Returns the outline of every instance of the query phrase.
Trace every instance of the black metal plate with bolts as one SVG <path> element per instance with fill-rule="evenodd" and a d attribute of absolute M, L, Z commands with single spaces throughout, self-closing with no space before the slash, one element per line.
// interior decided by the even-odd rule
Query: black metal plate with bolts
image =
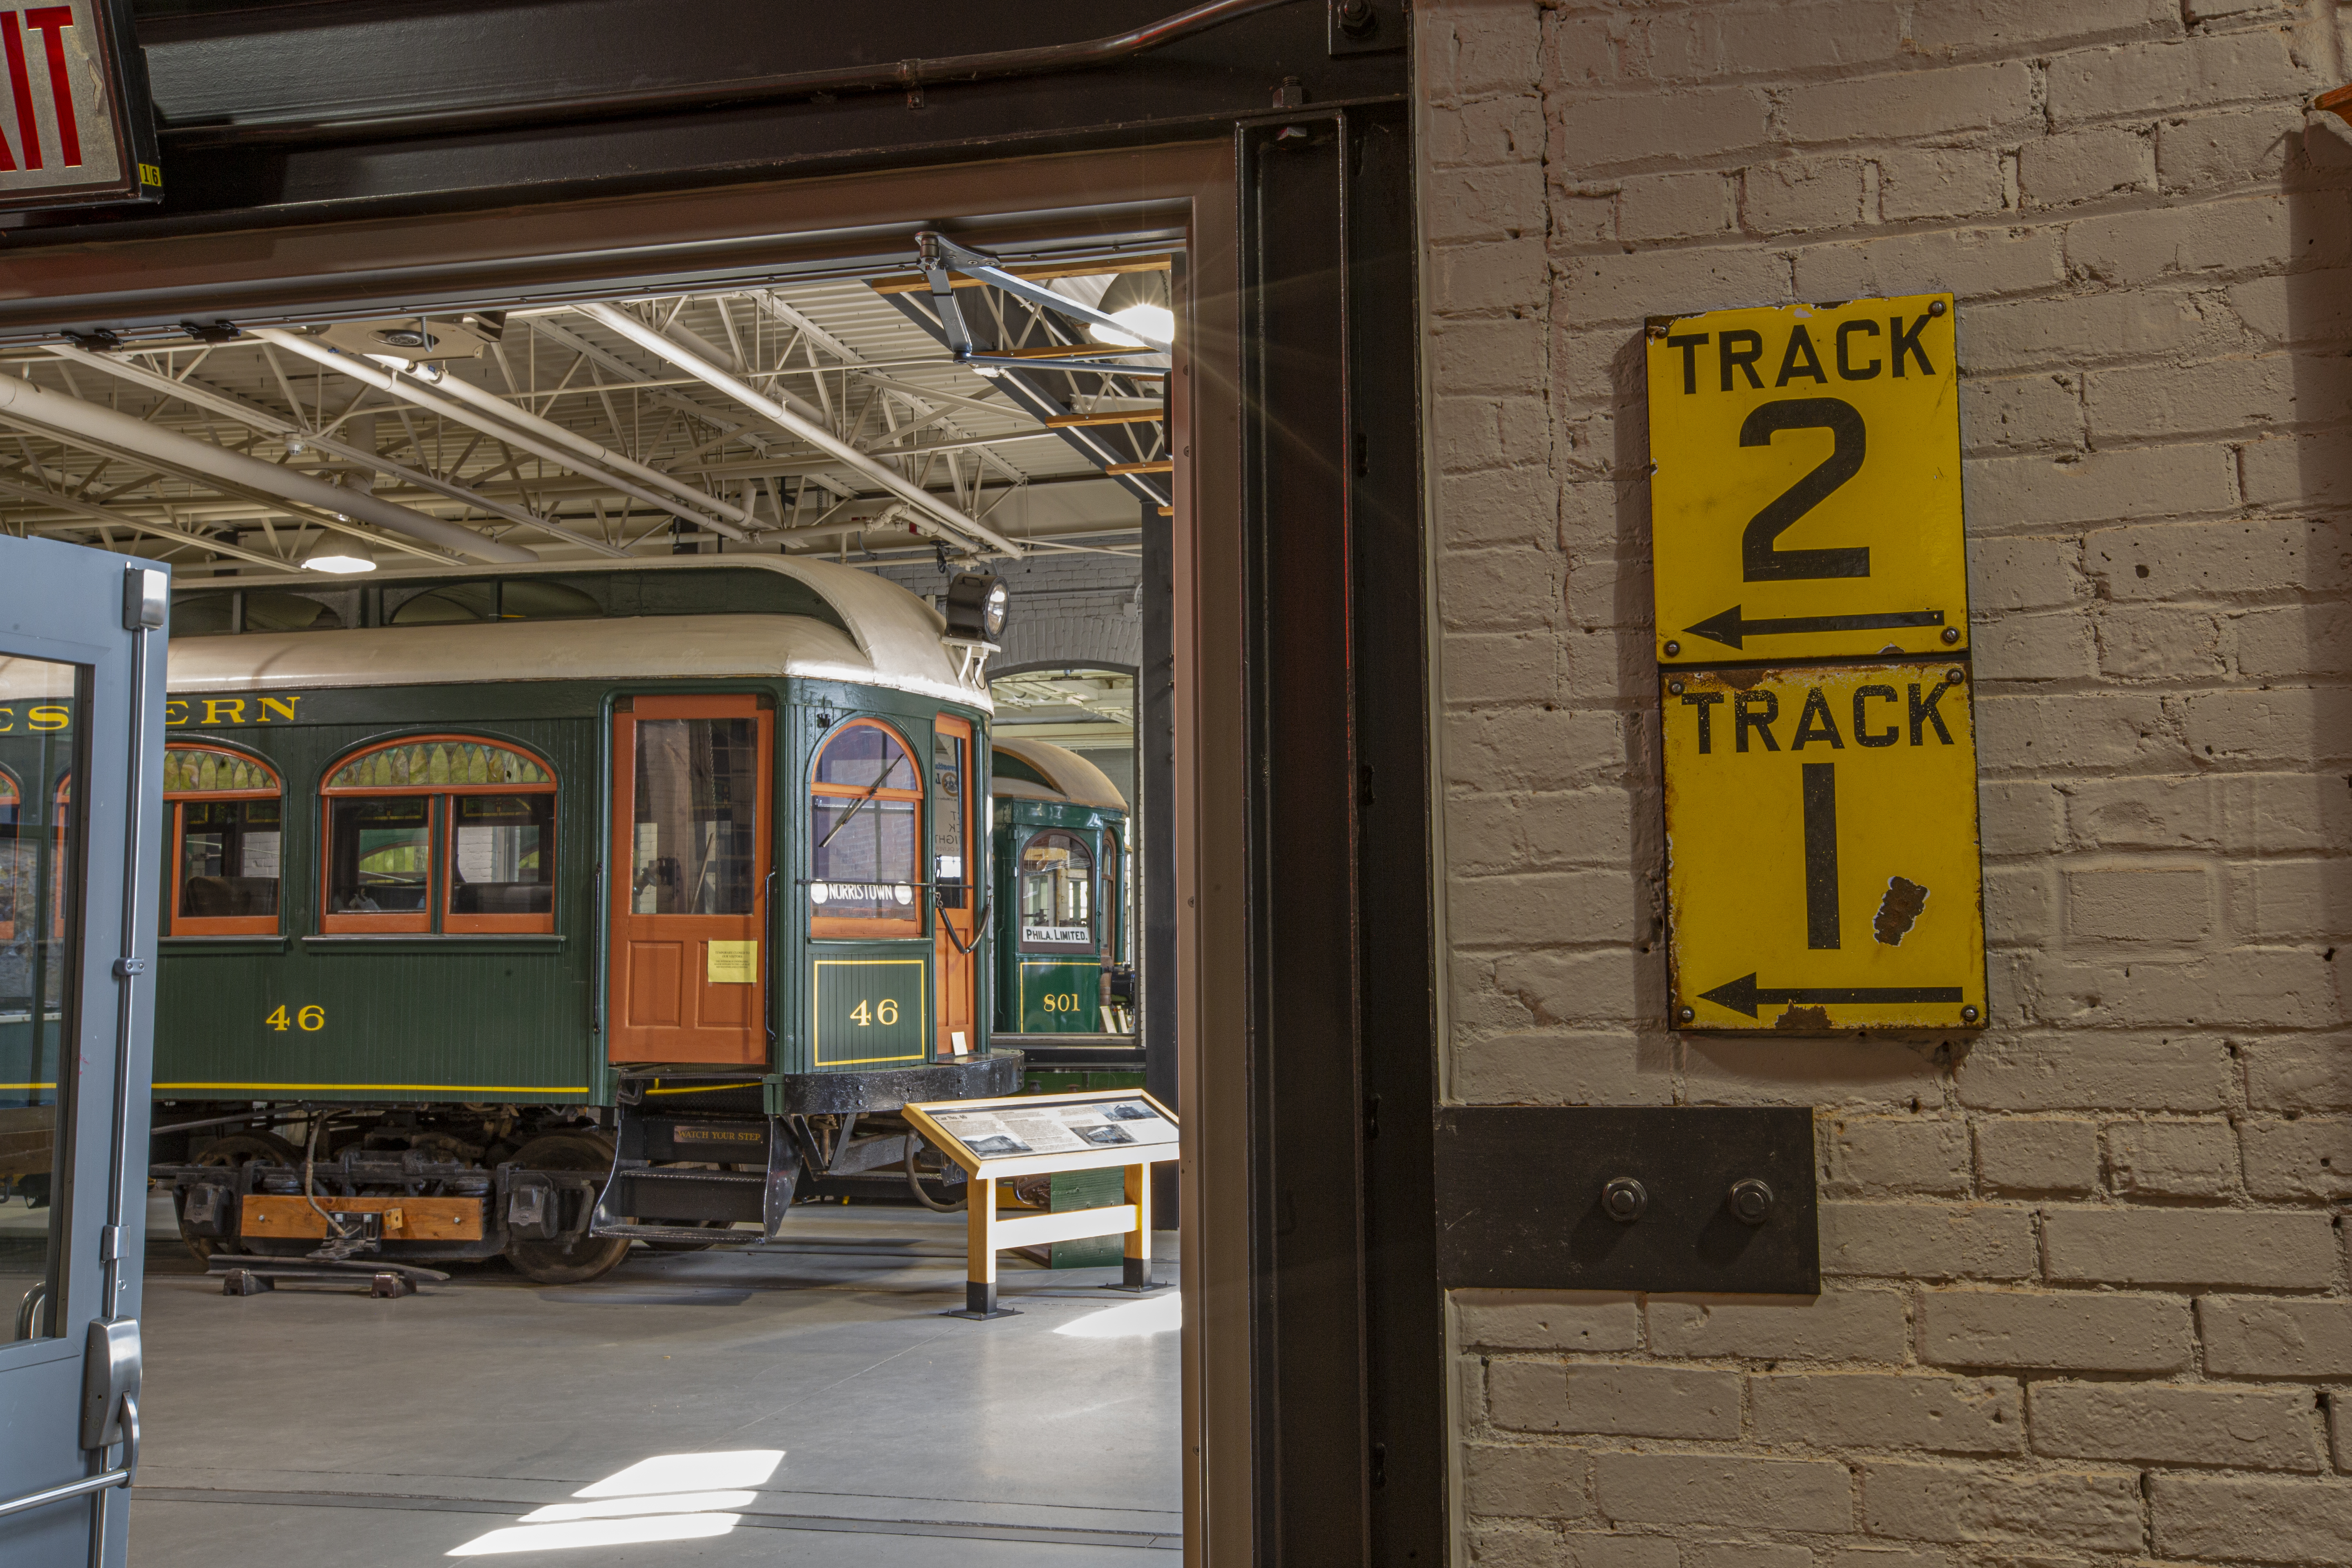
<path fill-rule="evenodd" d="M 1436 1142 L 1440 1281 L 1444 1288 L 1559 1289 L 1810 1295 L 1821 1289 L 1812 1115 L 1809 1108 L 1609 1108 L 1455 1107 L 1439 1111 Z"/>

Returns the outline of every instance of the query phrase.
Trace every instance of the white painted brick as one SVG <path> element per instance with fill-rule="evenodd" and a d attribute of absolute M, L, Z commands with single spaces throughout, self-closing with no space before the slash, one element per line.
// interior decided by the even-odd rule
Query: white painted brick
<path fill-rule="evenodd" d="M 1689 163 L 1717 158 L 1767 143 L 1767 100 L 1761 92 L 1744 88 L 1712 88 L 1695 90 L 1580 97 L 1554 109 L 1550 156 L 1556 167 L 1583 171 L 1659 158 L 1661 148 L 1672 148 L 1675 162 Z"/>
<path fill-rule="evenodd" d="M 1464 1290 L 1453 1293 L 1459 1342 L 1465 1346 L 1496 1350 L 1587 1352 L 1636 1351 L 1641 1343 L 1641 1309 L 1637 1298 L 1625 1292 Z"/>
<path fill-rule="evenodd" d="M 2135 113 L 2160 114 L 2204 105 L 2258 100 L 2294 100 L 2322 85 L 2315 74 L 2294 59 L 2287 37 L 2282 30 L 2260 30 L 2061 54 L 2050 63 L 2047 91 L 2050 116 L 2056 124 Z"/>
<path fill-rule="evenodd" d="M 2137 129 L 2121 127 L 2097 127 L 2024 141 L 2019 153 L 2020 195 L 2029 208 L 2055 208 L 2154 186 L 2157 175 L 2153 138 Z"/>
<path fill-rule="evenodd" d="M 1758 1041 L 1689 1037 L 1682 1043 L 1689 1101 L 1699 1104 L 1909 1105 L 1938 1095 L 1938 1065 L 1932 1047 L 1888 1042 L 1791 1038 Z"/>
<path fill-rule="evenodd" d="M 2032 946 L 2039 943 L 2051 922 L 2057 898 L 2054 882 L 2044 867 L 1991 867 L 1985 869 L 1984 895 L 1988 940 L 1996 946 Z"/>
<path fill-rule="evenodd" d="M 2029 46 L 2177 34 L 2181 22 L 2178 0 L 2105 0 L 2093 6 L 2053 5 L 2039 0 L 1940 0 L 1937 5 L 1920 7 L 1908 17 L 1908 35 L 1915 45 L 1932 58 L 1997 47 L 2014 50 Z"/>
<path fill-rule="evenodd" d="M 1552 1560 L 1562 1568 L 1678 1568 L 1679 1552 L 1672 1536 L 1647 1534 L 1609 1534 L 1570 1532 L 1559 1539 L 1564 1556 Z"/>
<path fill-rule="evenodd" d="M 2352 1300 L 2293 1300 L 2276 1298 L 2217 1295 L 2199 1299 L 2196 1315 L 2209 1373 L 2216 1376 L 2331 1378 L 2352 1376 Z"/>
<path fill-rule="evenodd" d="M 2105 1137 L 2112 1184 L 2117 1193 L 2137 1196 L 2185 1197 L 2221 1197 L 2238 1190 L 2239 1154 L 2233 1128 L 2225 1121 L 2121 1122 L 2107 1126 Z"/>
<path fill-rule="evenodd" d="M 2352 860 L 2260 861 L 2230 868 L 2229 894 L 2231 930 L 2244 942 L 2273 944 L 2305 941 L 2332 945 L 2344 931 L 2344 910 L 2352 905 Z"/>
<path fill-rule="evenodd" d="M 2108 1209 L 2054 1207 L 2043 1214 L 2042 1231 L 2048 1277 L 2053 1280 L 2134 1285 L 2229 1285 L 2308 1289 L 2326 1289 L 2338 1273 L 2334 1230 L 2324 1214 L 2166 1209 Z"/>
<path fill-rule="evenodd" d="M 1618 203 L 1618 234 L 1629 240 L 1684 239 L 1722 234 L 1731 229 L 1737 215 L 1734 182 L 1720 173 L 1630 176 L 1621 183 Z"/>
<path fill-rule="evenodd" d="M 2250 611 L 2231 618 L 2237 672 L 2249 679 L 2297 679 L 2325 678 L 2352 667 L 2352 611 L 2342 605 L 2291 605 L 2276 609 Z"/>
<path fill-rule="evenodd" d="M 2266 275 L 2231 284 L 2224 294 L 2228 305 L 2247 329 L 2263 339 L 2277 344 L 2338 342 L 2352 334 L 2352 294 L 2347 293 L 2347 276 L 2345 268 L 2326 268 L 2300 272 Z"/>
<path fill-rule="evenodd" d="M 2316 1471 L 2323 1468 L 2312 1399 L 2303 1389 L 2104 1383 L 2042 1383 L 2032 1388 L 2031 1415 L 2035 1453 L 2055 1457 L 2242 1468 Z"/>
<path fill-rule="evenodd" d="M 1465 104 L 1453 112 L 1433 118 L 1427 165 L 1433 169 L 1486 166 L 1542 160 L 1547 136 L 1541 100 L 1532 94 L 1498 97 Z"/>
<path fill-rule="evenodd" d="M 2223 1039 L 2185 1029 L 2166 1035 L 2081 1032 L 2070 1035 L 2058 1051 L 2045 1039 L 1987 1038 L 1975 1046 L 1955 1073 L 1959 1101 L 1972 1109 L 2022 1111 L 2096 1108 L 2189 1110 L 2221 1110 L 2227 1103 L 2233 1065 Z"/>
<path fill-rule="evenodd" d="M 1849 160 L 1794 160 L 1754 166 L 1743 171 L 1740 182 L 1739 216 L 1742 226 L 1751 233 L 1766 236 L 1851 227 L 1864 221 L 1864 173 L 1861 163 Z"/>
<path fill-rule="evenodd" d="M 1454 634 L 1444 637 L 1443 660 L 1444 700 L 1451 705 L 1519 704 L 1542 701 L 1558 696 L 1556 637 L 1549 632 L 1479 635 Z"/>
<path fill-rule="evenodd" d="M 1478 1568 L 1557 1568 L 1562 1562 L 1560 1539 L 1552 1526 L 1515 1519 L 1496 1521 L 1474 1520 L 1465 1531 L 1468 1560 Z"/>
<path fill-rule="evenodd" d="M 1436 99 L 1448 100 L 1469 94 L 1524 90 L 1535 85 L 1541 37 L 1540 14 L 1533 5 L 1475 4 L 1432 7 L 1417 33 L 1424 90 Z"/>
<path fill-rule="evenodd" d="M 1951 1559 L 1938 1549 L 1907 1546 L 1872 1546 L 1835 1549 L 1822 1561 L 1828 1568 L 1945 1568 Z"/>
<path fill-rule="evenodd" d="M 1898 1363 L 1903 1359 L 1906 1335 L 1904 1301 L 1895 1291 L 1830 1288 L 1812 1297 L 1653 1296 L 1647 1306 L 1651 1351 L 1660 1356 L 1817 1362 L 1842 1361 Z"/>
<path fill-rule="evenodd" d="M 1814 1557 L 1807 1546 L 1760 1542 L 1735 1542 L 1731 1543 L 1692 1543 L 1682 1548 L 1679 1568 L 1813 1568 Z"/>
<path fill-rule="evenodd" d="M 2052 459 L 2041 457 L 1984 459 L 1963 465 L 1964 496 L 1973 529 L 2046 528 L 2158 514 L 2214 512 L 2235 508 L 2229 453 L 2206 447 L 2177 446 L 2145 449 L 2092 453 L 2077 458 Z"/>
<path fill-rule="evenodd" d="M 2081 377 L 2063 373 L 2045 373 L 2013 378 L 1972 377 L 1960 383 L 1961 427 L 1964 453 L 1974 456 L 2022 452 L 2074 450 L 2084 444 L 2084 412 Z"/>
<path fill-rule="evenodd" d="M 2031 1213 L 2025 1209 L 1994 1205 L 1941 1205 L 1913 1204 L 1825 1202 L 1820 1206 L 1822 1266 L 1824 1273 L 1906 1279 L 2022 1279 L 2036 1272 Z"/>
<path fill-rule="evenodd" d="M 1825 4 L 1770 5 L 1721 4 L 1687 10 L 1688 26 L 1661 15 L 1653 21 L 1649 71 L 1663 80 L 1854 66 L 1898 59 L 1903 52 L 1902 14 L 1889 0 L 1828 0 Z"/>
<path fill-rule="evenodd" d="M 2160 699 L 2121 692 L 2105 691 L 2088 695 L 2011 696 L 1998 692 L 1979 692 L 1976 703 L 1980 769 L 1989 773 L 2017 770 L 2040 773 L 2057 769 L 2117 768 L 2161 758 L 2177 765 L 2178 749 Z"/>
<path fill-rule="evenodd" d="M 1734 1439 L 1741 1434 L 1740 1377 L 1730 1372 L 1627 1363 L 1497 1361 L 1488 1367 L 1488 1410 L 1496 1425 L 1538 1432 L 1693 1439 Z"/>
<path fill-rule="evenodd" d="M 1637 322 L 1648 315 L 1784 302 L 1790 298 L 1787 262 L 1777 255 L 1738 247 L 1562 257 L 1558 261 L 1554 310 L 1560 319 L 1593 324 L 1614 321 Z"/>
<path fill-rule="evenodd" d="M 1988 1191 L 2003 1194 L 2085 1194 L 2095 1189 L 2099 1175 L 2098 1125 L 2088 1121 L 2035 1118 L 2004 1118 L 1978 1121 L 1974 1126 L 1978 1176 Z"/>
<path fill-rule="evenodd" d="M 2217 780 L 2231 846 L 2262 853 L 2331 851 L 2352 840 L 2352 794 L 2339 775 L 2265 773 Z"/>
<path fill-rule="evenodd" d="M 2160 121 L 2157 129 L 2157 163 L 2163 188 L 2172 192 L 2273 184 L 2279 180 L 2291 163 L 2298 163 L 2303 144 L 2304 111 L 2299 102 L 2286 101 L 2247 110 Z"/>
<path fill-rule="evenodd" d="M 1449 628 L 1483 631 L 1555 626 L 1561 617 L 1559 579 L 1563 563 L 1519 550 L 1447 551 L 1439 557 L 1437 567 L 1443 619 Z"/>
<path fill-rule="evenodd" d="M 1949 290 L 1970 300 L 2051 288 L 2063 280 L 2061 233 L 2053 227 L 1959 228 L 1803 247 L 1795 253 L 1795 283 L 1798 297 L 1810 300 L 1834 300 Z"/>
<path fill-rule="evenodd" d="M 2093 531 L 2083 542 L 2085 569 L 2104 597 L 2113 600 L 2222 599 L 2291 592 L 2328 593 L 2352 583 L 2352 548 L 2336 526 L 2289 520 L 2253 520 L 2182 524 L 2158 524 Z"/>
<path fill-rule="evenodd" d="M 2226 1557 L 2263 1563 L 2339 1563 L 2352 1560 L 2352 1482 L 2160 1473 L 2149 1479 L 2154 1545 L 2168 1559 Z"/>
<path fill-rule="evenodd" d="M 1782 102 L 1780 123 L 1784 133 L 1798 144 L 1851 140 L 1868 126 L 1901 125 L 1907 134 L 1927 136 L 2009 125 L 2024 120 L 2034 110 L 2032 72 L 2022 61 L 2004 61 L 1930 71 L 1916 71 L 1802 86 L 1790 89 Z"/>
<path fill-rule="evenodd" d="M 1496 961 L 1494 981 L 1499 994 L 1517 1005 L 1527 1024 L 1539 1026 L 1628 1022 L 1635 1017 L 1636 966 L 1646 964 L 1654 973 L 1663 964 L 1624 951 L 1575 952 L 1547 951 L 1509 955 Z"/>
<path fill-rule="evenodd" d="M 2189 1304 L 2179 1297 L 2115 1294 L 1930 1289 L 1919 1298 L 1919 1336 L 1922 1359 L 1944 1366 L 2156 1373 L 2181 1370 L 2190 1365 L 2194 1352 Z"/>
<path fill-rule="evenodd" d="M 2174 777 L 2080 780 L 2065 786 L 2067 828 L 2079 846 L 2095 849 L 2221 848 L 2226 841 L 2212 781 L 2203 777 Z"/>
<path fill-rule="evenodd" d="M 1435 403 L 1433 421 L 1438 444 L 1446 454 L 1448 468 L 1454 471 L 1517 465 L 1543 458 L 1549 452 L 1547 409 L 1540 399 L 1533 396 L 1486 397 L 1442 395 Z"/>
<path fill-rule="evenodd" d="M 2321 952 L 2241 947 L 2220 956 L 2156 962 L 2153 955 L 2105 963 L 2068 963 L 2035 954 L 2040 984 L 2062 980 L 2066 994 L 2046 1011 L 2082 1025 L 2105 1020 L 2121 1027 L 2208 1026 L 2225 1019 L 2233 1028 L 2316 1028 L 2338 1025 L 2342 1016 L 2333 968 Z"/>
<path fill-rule="evenodd" d="M 2005 205 L 2003 175 L 1999 154 L 1987 149 L 1906 149 L 1886 153 L 1880 157 L 1880 216 L 1888 222 L 1980 216 L 2000 212 Z"/>
<path fill-rule="evenodd" d="M 1479 1104 L 1644 1105 L 1673 1103 L 1675 1094 L 1670 1047 L 1662 1041 L 1645 1041 L 1629 1034 L 1556 1032 L 1517 1033 L 1462 1042 L 1455 1049 L 1454 1088 L 1466 1102 Z"/>
<path fill-rule="evenodd" d="M 1459 548 L 1485 544 L 1516 544 L 1523 548 L 1549 547 L 1556 531 L 1557 490 L 1543 465 L 1528 463 L 1515 467 L 1485 468 L 1473 472 L 1442 474 L 1436 480 L 1440 521 L 1447 542 Z"/>
<path fill-rule="evenodd" d="M 2068 537 L 2010 536 L 1969 539 L 1968 576 L 1972 611 L 2006 613 L 2061 606 L 2076 607 L 2088 597 L 2088 580 L 2081 570 L 2081 542 Z"/>
<path fill-rule="evenodd" d="M 1611 1453 L 1595 1456 L 1595 1490 L 1601 1515 L 1613 1521 L 1680 1525 L 1698 1524 L 1837 1534 L 1852 1531 L 1851 1481 L 1845 1466 L 1832 1462 L 1696 1455 Z"/>
<path fill-rule="evenodd" d="M 1839 1196 L 1867 1196 L 1897 1194 L 1962 1194 L 1969 1184 L 1969 1145 L 1966 1123 L 1940 1119 L 1844 1116 L 1831 1118 L 1822 1128 L 1829 1175 L 1822 1190 Z"/>
<path fill-rule="evenodd" d="M 2211 877 L 2202 866 L 2166 868 L 2126 865 L 2073 869 L 2063 876 L 2066 900 L 2066 929 L 2071 936 L 2113 942 L 2182 945 L 2200 942 L 2215 925 L 2215 898 Z"/>
<path fill-rule="evenodd" d="M 1504 240 L 1543 236 L 1546 227 L 1543 164 L 1528 162 L 1433 173 L 1422 183 L 1421 217 L 1424 239 L 1433 243 Z"/>
<path fill-rule="evenodd" d="M 1468 946 L 1525 947 L 1530 932 L 1541 932 L 1544 941 L 1576 944 L 1636 941 L 1652 920 L 1654 901 L 1637 874 L 1628 868 L 1564 871 L 1457 880 L 1451 889 L 1449 934 L 1454 942 Z"/>
<path fill-rule="evenodd" d="M 2197 679 L 2226 679 L 2231 667 L 2224 616 L 2217 611 L 2162 605 L 2112 605 L 2101 607 L 2092 626 L 2095 633 L 2098 672 L 2116 679 L 2174 681 Z"/>
<path fill-rule="evenodd" d="M 1471 1512 L 1483 1516 L 1530 1516 L 1560 1519 L 1587 1517 L 1591 1510 L 1586 1489 L 1591 1461 L 1584 1454 L 1561 1447 L 1473 1444 L 1462 1447 L 1465 1502 Z"/>
<path fill-rule="evenodd" d="M 1827 1373 L 1750 1377 L 1748 1385 L 1757 1438 L 1764 1443 L 1972 1454 L 2016 1454 L 2024 1448 L 2025 1426 L 2022 1394 L 2015 1380 L 1908 1373 Z"/>
<path fill-rule="evenodd" d="M 1538 310 L 1549 299 L 1549 274 L 1541 238 L 1528 237 L 1434 247 L 1428 254 L 1429 289 L 1432 306 L 1440 312 Z"/>
<path fill-rule="evenodd" d="M 1963 371 L 1972 374 L 2196 354 L 2210 358 L 2252 345 L 2230 308 L 2211 292 L 2189 288 L 2076 293 L 2057 298 L 1962 304 L 1958 321 Z"/>
<path fill-rule="evenodd" d="M 1982 852 L 1990 858 L 2048 854 L 2061 845 L 2063 829 L 2061 809 L 2064 797 L 2054 785 L 2038 781 L 1994 781 L 1980 784 L 1979 794 L 1982 814 Z"/>
<path fill-rule="evenodd" d="M 2291 204 L 2285 197 L 2265 195 L 2210 202 L 2197 205 L 2081 217 L 2064 226 L 2064 252 L 2069 269 L 2112 286 L 2144 283 L 2159 278 L 2230 278 L 2287 267 L 2314 268 L 2343 265 L 2346 245 L 2345 207 L 2332 194 Z"/>
<path fill-rule="evenodd" d="M 2307 1117 L 2294 1120 L 2251 1120 L 2240 1128 L 2247 1191 L 2259 1199 L 2352 1199 L 2352 1119 Z"/>
<path fill-rule="evenodd" d="M 1546 87 L 1555 90 L 1605 86 L 1618 79 L 1622 74 L 1620 59 L 1632 31 L 1625 17 L 1601 14 L 1577 14 L 1546 8 L 1538 13 L 1543 18 L 1542 79 Z"/>
<path fill-rule="evenodd" d="M 2101 1551 L 2131 1551 L 2141 1544 L 2140 1496 L 2136 1474 L 2050 1470 L 2024 1473 L 1969 1465 L 1874 1462 L 1864 1467 L 1862 1479 L 1864 1527 L 1874 1534 L 1956 1543 L 2011 1542 L 2039 1547 Z"/>
<path fill-rule="evenodd" d="M 2301 764 L 2343 758 L 2352 750 L 2352 691 L 2285 688 L 2191 694 L 2180 702 L 2182 733 L 2193 754 L 2227 762 L 2265 762 Z"/>

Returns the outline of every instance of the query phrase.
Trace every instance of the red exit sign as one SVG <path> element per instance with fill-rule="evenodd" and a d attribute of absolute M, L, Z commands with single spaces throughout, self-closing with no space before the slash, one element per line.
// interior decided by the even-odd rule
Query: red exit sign
<path fill-rule="evenodd" d="M 129 0 L 66 0 L 62 3 L 26 5 L 0 1 L 0 209 L 69 206 L 158 199 L 163 184 L 154 149 L 142 61 L 131 39 Z"/>

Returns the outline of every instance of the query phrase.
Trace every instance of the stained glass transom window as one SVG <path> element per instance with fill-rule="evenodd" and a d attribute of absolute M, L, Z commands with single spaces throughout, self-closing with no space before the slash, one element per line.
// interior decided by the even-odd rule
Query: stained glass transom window
<path fill-rule="evenodd" d="M 273 771 L 256 760 L 223 751 L 175 746 L 165 751 L 163 785 L 166 794 L 208 794 L 257 792 L 277 793 L 280 785 Z"/>
<path fill-rule="evenodd" d="M 329 790 L 370 790 L 553 785 L 554 780 L 536 759 L 520 752 L 486 742 L 433 740 L 386 747 L 360 754 L 331 773 L 325 786 Z"/>

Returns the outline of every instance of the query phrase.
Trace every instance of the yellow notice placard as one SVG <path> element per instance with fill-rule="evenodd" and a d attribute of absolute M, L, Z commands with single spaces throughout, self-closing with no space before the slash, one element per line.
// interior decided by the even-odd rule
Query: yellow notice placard
<path fill-rule="evenodd" d="M 755 941 L 711 941 L 707 943 L 706 982 L 715 984 L 751 984 L 757 983 L 759 942 Z"/>
<path fill-rule="evenodd" d="M 1673 1008 L 1678 1028 L 1824 1033 L 1867 1028 L 1980 1028 L 1986 1021 L 1986 986 L 1972 710 L 1965 668 L 1948 661 L 1911 661 L 1805 669 L 1667 671 L 1662 676 Z"/>
<path fill-rule="evenodd" d="M 1655 629 L 1659 660 L 1667 665 L 1958 651 L 1968 641 L 1953 300 L 1945 294 L 1719 311 L 1653 321 L 1647 340 Z"/>

